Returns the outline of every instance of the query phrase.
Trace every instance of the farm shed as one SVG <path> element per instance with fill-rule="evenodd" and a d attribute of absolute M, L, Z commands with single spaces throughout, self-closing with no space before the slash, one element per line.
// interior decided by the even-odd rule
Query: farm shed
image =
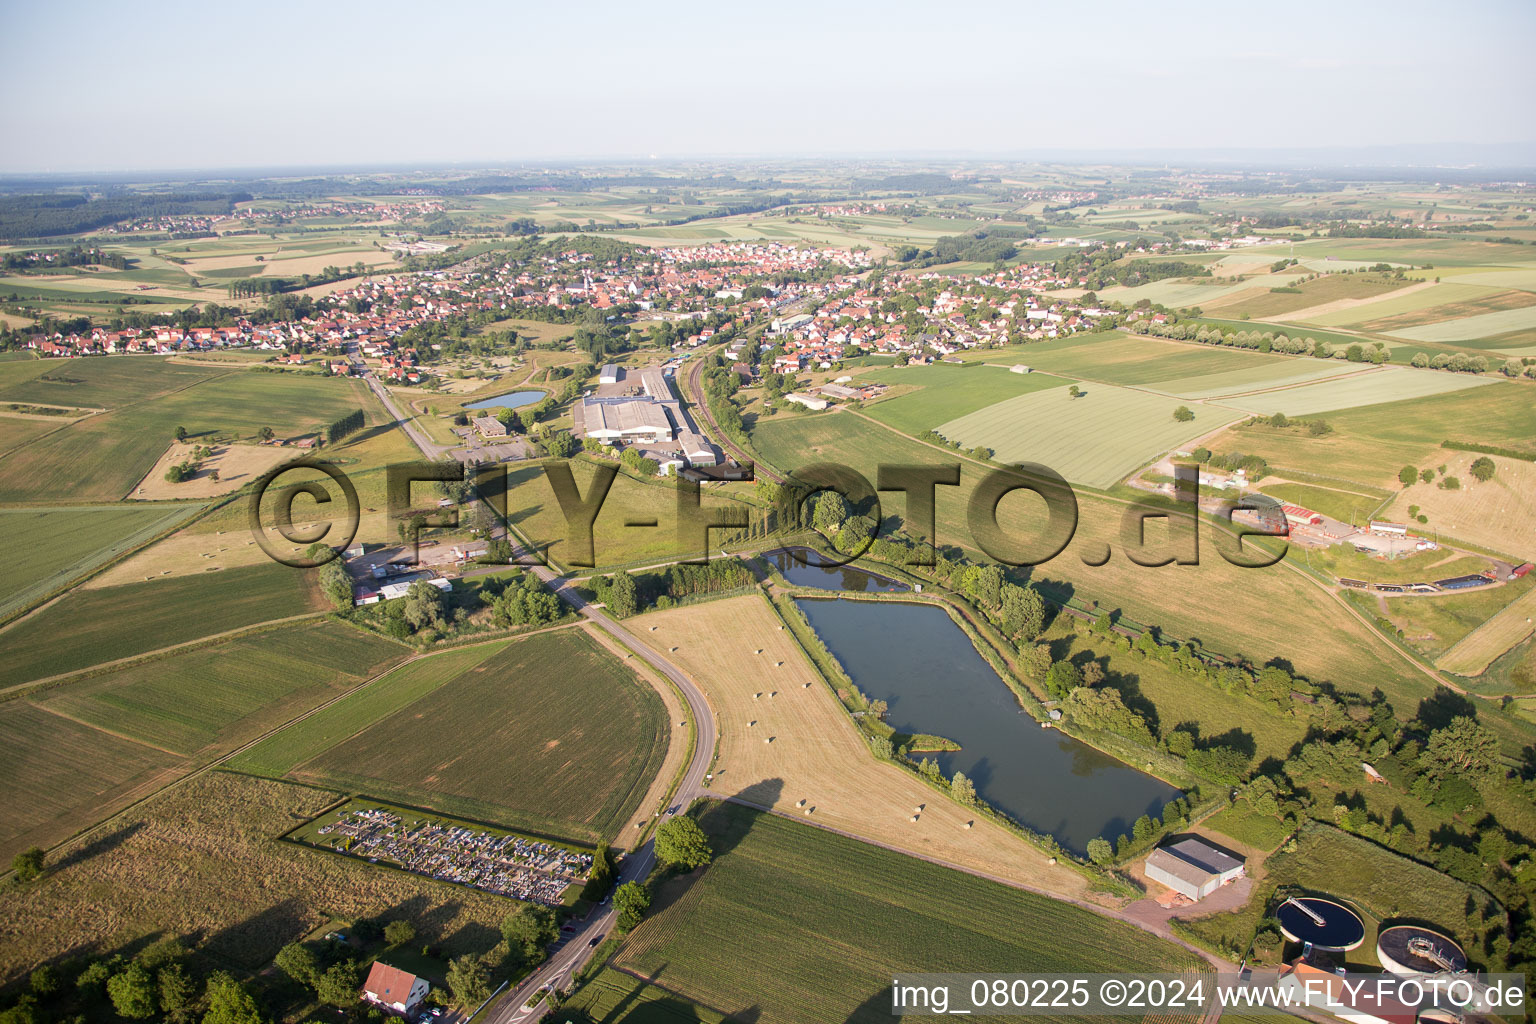
<path fill-rule="evenodd" d="M 1146 876 L 1194 900 L 1202 898 L 1221 886 L 1241 876 L 1244 872 L 1243 861 L 1199 838 L 1191 837 L 1153 851 L 1146 860 L 1145 869 Z"/>

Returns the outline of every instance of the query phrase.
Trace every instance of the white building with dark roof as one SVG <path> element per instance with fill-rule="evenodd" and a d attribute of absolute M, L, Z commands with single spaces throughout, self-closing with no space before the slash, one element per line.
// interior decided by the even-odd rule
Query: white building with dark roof
<path fill-rule="evenodd" d="M 1160 883 L 1193 900 L 1198 900 L 1244 874 L 1244 862 L 1227 852 L 1197 837 L 1188 837 L 1170 845 L 1157 848 L 1146 858 L 1145 871 L 1147 878 Z"/>

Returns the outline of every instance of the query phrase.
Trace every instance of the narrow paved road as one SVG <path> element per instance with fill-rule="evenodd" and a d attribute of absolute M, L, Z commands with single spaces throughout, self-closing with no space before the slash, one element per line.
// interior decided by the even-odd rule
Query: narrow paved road
<path fill-rule="evenodd" d="M 714 752 L 716 740 L 715 719 L 704 695 L 683 672 L 630 631 L 584 599 L 574 586 L 545 565 L 531 565 L 528 569 L 576 611 L 624 645 L 676 686 L 686 702 L 694 733 L 694 751 L 669 808 L 685 808 L 706 792 L 704 784 Z M 530 996 L 543 988 L 564 989 L 605 938 L 612 932 L 618 914 L 610 902 L 597 909 L 572 932 L 564 932 L 549 960 L 502 999 L 482 1020 L 494 1024 L 516 1024 L 536 1020 L 546 1009 L 541 998 L 531 1007 L 524 1007 Z M 383 386 L 370 371 L 364 379 L 415 445 L 431 460 L 441 459 L 450 447 L 436 444 L 407 417 L 403 415 Z M 653 838 L 622 858 L 617 884 L 646 878 L 655 863 Z M 494 513 L 491 520 L 498 524 L 495 532 L 505 537 L 506 531 Z M 515 562 L 529 554 L 521 544 L 517 546 Z"/>
<path fill-rule="evenodd" d="M 676 685 L 686 701 L 695 730 L 693 755 L 669 808 L 686 808 L 697 798 L 706 795 L 705 780 L 715 749 L 716 729 L 713 714 L 703 694 L 685 674 L 623 626 L 585 602 L 575 588 L 559 580 L 550 569 L 540 566 L 531 570 L 578 612 L 635 652 L 641 658 Z M 579 925 L 575 933 L 566 933 L 548 961 L 519 985 L 485 1020 L 491 1024 L 517 1024 L 538 1019 L 545 1008 L 541 999 L 530 1008 L 524 1005 L 532 994 L 544 988 L 564 989 L 602 941 L 612 932 L 618 914 L 610 903 Z M 645 879 L 655 863 L 653 838 L 622 859 L 618 883 Z"/>

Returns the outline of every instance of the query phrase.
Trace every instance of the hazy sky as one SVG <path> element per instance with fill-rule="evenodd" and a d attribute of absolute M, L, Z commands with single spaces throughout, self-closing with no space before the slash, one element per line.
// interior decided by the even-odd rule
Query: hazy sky
<path fill-rule="evenodd" d="M 1442 3 L 1255 2 L 914 2 L 644 3 L 276 2 L 248 4 L 0 1 L 0 60 L 6 84 L 0 111 L 0 171 L 138 169 L 513 161 L 589 157 L 723 155 L 1008 154 L 1068 149 L 1320 147 L 1415 143 L 1530 143 L 1536 140 L 1536 63 L 1521 55 L 1536 36 L 1536 3 L 1526 0 Z"/>

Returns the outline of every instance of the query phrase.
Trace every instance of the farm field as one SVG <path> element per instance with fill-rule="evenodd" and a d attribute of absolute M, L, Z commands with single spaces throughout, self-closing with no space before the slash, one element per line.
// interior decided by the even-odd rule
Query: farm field
<path fill-rule="evenodd" d="M 1216 452 L 1239 451 L 1264 457 L 1271 466 L 1397 492 L 1396 472 L 1405 464 L 1434 468 L 1456 453 L 1439 448 L 1443 439 L 1529 451 L 1536 458 L 1536 407 L 1523 385 L 1513 382 L 1498 382 L 1480 387 L 1422 398 L 1372 405 L 1329 413 L 1326 418 L 1334 432 L 1317 438 L 1300 429 L 1275 430 L 1265 426 L 1235 427 L 1207 443 Z"/>
<path fill-rule="evenodd" d="M 51 855 L 47 885 L 7 888 L 0 896 L 0 978 L 12 983 L 41 961 L 88 952 L 102 953 L 165 936 L 184 936 L 204 970 L 219 967 L 255 971 L 269 963 L 280 947 L 329 921 L 408 913 L 422 942 L 443 945 L 448 955 L 483 952 L 485 939 L 516 904 L 494 896 L 272 840 L 295 825 L 296 816 L 313 816 L 338 799 L 341 794 L 218 771 L 199 777 L 130 809 L 96 834 L 73 841 Z"/>
<path fill-rule="evenodd" d="M 1396 296 L 1388 294 L 1367 303 L 1309 317 L 1308 323 L 1338 327 L 1359 327 L 1401 317 L 1412 318 L 1409 322 L 1415 322 L 1429 310 L 1476 299 L 1494 290 L 1465 282 L 1465 277 L 1457 276 L 1443 283 L 1430 283 L 1429 287 L 1404 295 Z"/>
<path fill-rule="evenodd" d="M 31 702 L 55 714 L 189 757 L 213 747 L 231 747 L 244 736 L 291 717 L 294 710 L 345 690 L 406 656 L 407 648 L 335 622 L 317 620 L 180 653 L 166 658 L 100 674 L 36 695 Z"/>
<path fill-rule="evenodd" d="M 1452 343 L 1492 337 L 1536 326 L 1536 305 L 1528 305 L 1520 308 L 1505 309 L 1412 327 L 1400 328 L 1389 332 L 1395 337 L 1414 341 Z"/>
<path fill-rule="evenodd" d="M 1536 304 L 1536 294 L 1527 291 L 1480 288 L 1476 286 L 1451 284 L 1434 287 L 1464 290 L 1455 299 L 1443 296 L 1437 298 L 1437 304 L 1393 314 L 1372 310 L 1373 318 L 1359 322 L 1358 326 L 1367 331 L 1391 332 L 1402 328 L 1440 323 L 1503 310 L 1521 309 Z"/>
<path fill-rule="evenodd" d="M 1172 414 L 1181 404 L 1173 398 L 1109 385 L 1090 385 L 1081 398 L 1073 398 L 1064 386 L 1006 400 L 937 426 L 936 432 L 966 448 L 983 446 L 993 450 L 996 461 L 1008 463 L 1030 462 L 1047 466 L 1070 481 L 1106 489 L 1165 452 L 1233 421 L 1238 416 L 1216 407 L 1196 405 L 1192 422 L 1178 422 Z"/>
<path fill-rule="evenodd" d="M 495 641 L 446 651 L 408 661 L 358 693 L 294 724 L 229 759 L 226 766 L 235 770 L 277 778 L 387 716 L 402 709 L 451 680 L 467 672 L 502 649 L 509 641 Z"/>
<path fill-rule="evenodd" d="M 1536 614 L 1536 587 L 1511 603 L 1459 641 L 1436 660 L 1436 667 L 1465 676 L 1481 675 L 1496 660 L 1531 635 Z"/>
<path fill-rule="evenodd" d="M 1423 468 L 1446 466 L 1445 476 L 1459 479 L 1460 489 L 1450 490 L 1439 488 L 1439 478 L 1431 484 L 1419 481 L 1399 491 L 1385 514 L 1406 519 L 1408 506 L 1417 505 L 1429 521 L 1423 529 L 1510 555 L 1518 563 L 1532 558 L 1531 538 L 1536 537 L 1536 502 L 1530 499 L 1536 492 L 1536 463 L 1499 456 L 1488 456 L 1497 466 L 1493 479 L 1479 483 L 1468 470 L 1479 454 L 1441 449 L 1416 464 Z"/>
<path fill-rule="evenodd" d="M 728 804 L 705 804 L 697 814 L 715 849 L 715 861 L 701 872 L 667 881 L 656 896 L 650 916 L 628 939 L 611 964 L 708 1006 L 743 1012 L 741 992 L 754 991 L 753 1019 L 763 1022 L 870 1022 L 890 1019 L 889 988 L 891 972 L 911 969 L 1003 971 L 1191 970 L 1202 964 L 1193 954 L 1124 924 L 1096 916 L 1082 908 L 970 876 L 751 809 Z M 776 983 L 757 987 L 750 982 L 767 969 Z"/>
<path fill-rule="evenodd" d="M 1133 564 L 1121 554 L 1120 529 L 1128 505 L 1089 493 L 1078 493 L 1079 523 L 1075 538 L 1059 556 L 1034 568 L 1029 576 L 1054 599 L 1098 600 L 1135 622 L 1157 624 L 1171 637 L 1198 638 L 1212 652 L 1241 653 L 1261 664 L 1281 651 L 1303 674 L 1363 693 L 1378 685 L 1396 701 L 1416 703 L 1430 685 L 1375 636 L 1322 601 L 1315 583 L 1284 567 L 1242 571 L 1214 553 L 1215 534 L 1203 530 L 1201 564 L 1150 569 Z M 753 442 L 769 464 L 784 469 L 830 459 L 843 462 L 873 480 L 878 464 L 963 464 L 960 486 L 936 490 L 937 539 L 940 544 L 958 544 L 975 551 L 965 512 L 973 489 L 990 470 L 945 451 L 905 439 L 861 416 L 839 415 L 760 423 L 753 431 Z M 997 509 L 1000 528 L 1022 545 L 1040 537 L 1040 501 L 1020 495 L 1006 497 Z M 1299 650 L 1293 641 L 1299 635 L 1319 637 L 1319 642 Z M 1090 567 L 1082 559 L 1099 560 L 1107 549 L 1113 554 L 1105 564 Z M 899 514 L 894 499 L 882 514 Z M 1149 541 L 1156 543 L 1156 528 L 1148 528 Z"/>
<path fill-rule="evenodd" d="M 1256 319 L 1266 319 L 1306 311 L 1325 304 L 1351 300 L 1367 300 L 1413 286 L 1417 282 L 1397 280 L 1378 274 L 1341 274 L 1333 273 L 1300 283 L 1274 278 L 1272 286 L 1288 285 L 1297 291 L 1274 292 L 1266 290 L 1215 304 L 1222 314 L 1228 316 L 1241 316 L 1245 314 Z"/>
<path fill-rule="evenodd" d="M 671 732 L 660 697 L 582 629 L 562 629 L 521 638 L 293 769 L 291 778 L 552 836 L 588 841 L 614 837 L 615 826 L 630 816 L 665 756 Z"/>
<path fill-rule="evenodd" d="M 0 523 L 11 549 L 0 572 L 0 617 L 63 587 L 200 510 L 198 505 L 174 505 L 166 506 L 72 506 L 52 508 L 0 508 Z"/>
<path fill-rule="evenodd" d="M 1155 381 L 1145 386 L 1148 390 L 1189 400 L 1219 399 L 1225 396 L 1243 395 L 1286 387 L 1332 377 L 1343 377 L 1364 371 L 1352 364 L 1343 367 L 1331 361 L 1304 359 L 1276 359 L 1271 357 L 1266 365 L 1257 365 L 1229 371 Z"/>
<path fill-rule="evenodd" d="M 1372 617 L 1384 614 L 1394 628 L 1402 630 L 1402 642 L 1430 660 L 1434 660 L 1518 600 L 1530 583 L 1481 588 L 1468 592 L 1424 598 L 1394 598 L 1383 601 L 1363 593 L 1349 593 L 1348 598 L 1362 613 Z M 1505 692 L 1497 680 L 1479 678 L 1478 685 L 1494 687 L 1496 692 Z M 1490 663 L 1503 654 L 1502 650 L 1490 657 Z M 1508 646 L 1519 646 L 1518 638 Z"/>
<path fill-rule="evenodd" d="M 1057 892 L 1081 894 L 1088 884 L 1080 874 L 1049 864 L 1046 855 L 1005 830 L 942 796 L 894 766 L 876 761 L 845 710 L 762 595 L 751 594 L 684 608 L 648 613 L 631 620 L 634 629 L 686 671 L 705 692 L 715 710 L 719 731 L 719 758 L 714 768 L 713 791 L 800 817 L 811 806 L 813 822 L 965 868 Z M 927 804 L 918 822 L 909 822 L 913 806 Z"/>
<path fill-rule="evenodd" d="M 1258 353 L 1211 346 L 1203 346 L 1117 332 L 1105 332 L 999 349 L 971 349 L 958 354 L 965 361 L 1007 366 L 1017 363 L 1072 379 L 1090 380 L 1123 385 L 1149 385 L 1157 382 L 1244 369 L 1272 368 L 1278 360 Z"/>
<path fill-rule="evenodd" d="M 226 642 L 94 676 L 0 704 L 0 717 L 14 730 L 8 756 L 0 767 L 0 780 L 11 792 L 28 793 L 28 800 L 11 802 L 0 819 L 0 857 L 33 844 L 50 845 L 97 821 L 133 797 L 174 778 L 343 690 L 405 653 L 403 648 L 334 623 L 316 622 Z"/>
<path fill-rule="evenodd" d="M 0 667 L 0 687 L 7 687 L 144 653 L 242 627 L 317 611 L 321 603 L 310 573 L 271 563 L 205 575 L 95 589 L 77 589 L 6 627 L 0 635 L 8 656 Z"/>
<path fill-rule="evenodd" d="M 1461 944 L 1474 965 L 1487 964 L 1483 940 L 1489 930 L 1502 927 L 1503 909 L 1482 889 L 1468 885 L 1331 826 L 1309 821 L 1301 829 L 1296 851 L 1276 853 L 1265 862 L 1267 877 L 1255 888 L 1251 902 L 1239 910 L 1193 919 L 1180 927 L 1212 947 L 1224 941 L 1244 949 L 1260 923 L 1267 899 L 1277 885 L 1293 885 L 1347 901 L 1363 912 L 1367 932 L 1363 944 L 1346 957 L 1349 966 L 1380 967 L 1375 954 L 1377 928 L 1384 920 L 1417 919 L 1445 932 Z"/>
<path fill-rule="evenodd" d="M 1069 383 L 1060 379 L 1039 374 L 1016 374 L 1000 367 L 936 363 L 932 365 L 883 369 L 862 373 L 859 379 L 918 389 L 866 405 L 864 412 L 872 417 L 906 433 L 921 434 L 939 424 L 1003 400 Z"/>
<path fill-rule="evenodd" d="M 1281 412 L 1288 416 L 1305 416 L 1368 405 L 1381 404 L 1428 397 L 1463 390 L 1483 387 L 1496 382 L 1479 376 L 1395 367 L 1382 367 L 1335 380 L 1328 380 L 1270 392 L 1224 398 L 1222 404 L 1251 413 L 1266 415 Z"/>
<path fill-rule="evenodd" d="M 1227 299 L 1268 296 L 1271 288 L 1293 285 L 1300 280 L 1301 274 L 1289 273 L 1263 276 L 1260 280 L 1233 281 L 1229 278 L 1171 278 L 1135 287 L 1113 286 L 1101 289 L 1096 293 L 1102 300 L 1117 301 L 1130 306 L 1144 299 L 1171 308 L 1196 307 L 1218 307 Z"/>
<path fill-rule="evenodd" d="M 630 974 L 610 968 L 603 968 L 561 1005 L 561 1014 L 571 1024 L 663 1024 L 727 1024 L 728 1017 L 723 1013 L 704 1007 L 658 985 L 652 985 Z M 742 1007 L 743 1011 L 750 1013 L 751 1007 Z"/>
<path fill-rule="evenodd" d="M 124 497 L 149 473 L 166 449 L 177 426 L 184 426 L 194 441 L 205 443 L 224 431 L 248 437 L 268 425 L 285 437 L 313 432 L 364 403 L 361 382 L 244 370 L 222 370 L 156 361 L 145 364 L 163 368 L 151 375 L 136 367 L 132 358 L 69 361 L 69 374 L 77 363 L 90 368 L 94 377 L 84 378 L 54 401 L 89 402 L 109 398 L 113 383 L 110 373 L 93 369 L 129 365 L 128 387 L 144 389 L 154 382 L 159 389 L 136 400 L 116 399 L 109 412 L 82 420 L 12 450 L 0 459 L 0 500 L 22 501 L 64 497 L 77 500 L 116 500 Z M 9 390 L 25 401 L 46 399 L 27 397 L 43 389 L 45 377 Z"/>

